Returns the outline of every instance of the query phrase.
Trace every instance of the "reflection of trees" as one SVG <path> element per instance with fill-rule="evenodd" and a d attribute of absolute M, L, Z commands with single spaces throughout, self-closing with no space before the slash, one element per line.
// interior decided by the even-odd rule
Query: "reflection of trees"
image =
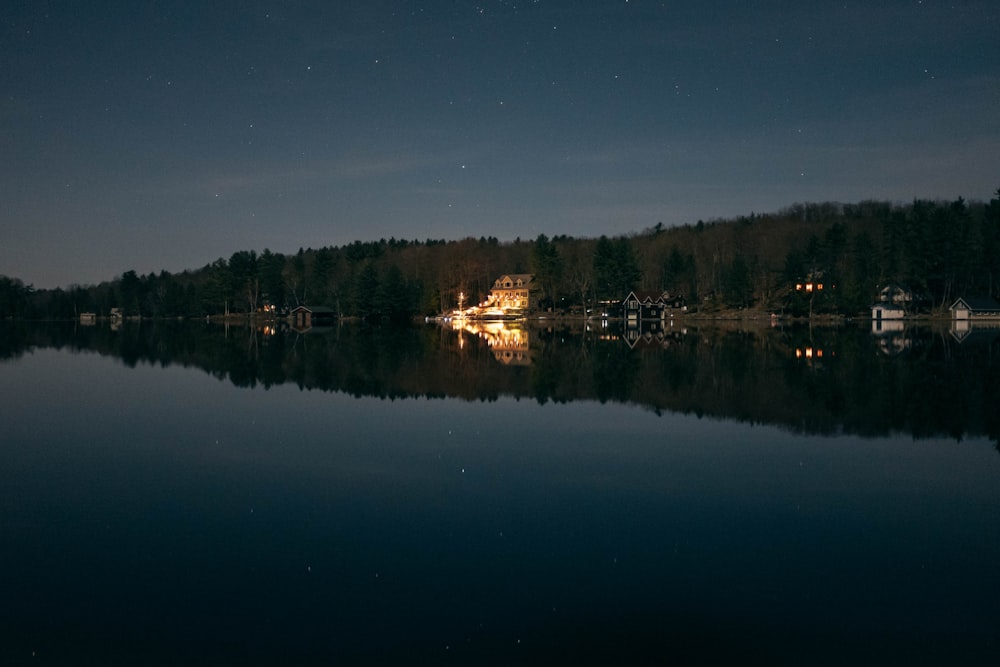
<path fill-rule="evenodd" d="M 626 402 L 633 399 L 633 391 L 640 368 L 641 357 L 635 354 L 624 344 L 603 346 L 593 355 L 593 369 L 594 387 L 596 398 L 602 402 L 613 401 Z"/>
<path fill-rule="evenodd" d="M 345 325 L 301 335 L 292 331 L 165 321 L 128 323 L 118 329 L 72 324 L 29 326 L 22 322 L 0 324 L 0 359 L 13 359 L 34 348 L 90 350 L 122 359 L 122 363 L 193 366 L 241 387 L 273 386 L 291 382 L 301 388 L 383 398 L 454 397 L 469 400 L 494 400 L 501 396 L 532 398 L 540 403 L 592 400 L 636 403 L 653 409 L 778 425 L 807 433 L 854 433 L 870 437 L 901 431 L 918 437 L 946 436 L 958 439 L 974 435 L 1000 436 L 1000 417 L 994 407 L 1000 402 L 1000 331 L 976 333 L 959 344 L 952 337 L 918 330 L 908 333 L 910 344 L 896 354 L 885 354 L 866 328 L 791 328 L 754 331 L 695 327 L 673 333 L 653 346 L 632 349 L 612 330 L 594 334 L 569 326 L 524 329 L 517 336 L 490 328 L 487 336 L 478 331 L 436 327 Z M 506 365 L 495 358 L 496 341 L 509 339 L 530 343 L 530 364 Z"/>
<path fill-rule="evenodd" d="M 531 367 L 531 377 L 532 395 L 540 404 L 544 404 L 550 399 L 558 396 L 560 382 L 563 372 L 560 356 L 551 349 L 551 344 L 546 350 L 535 358 Z"/>

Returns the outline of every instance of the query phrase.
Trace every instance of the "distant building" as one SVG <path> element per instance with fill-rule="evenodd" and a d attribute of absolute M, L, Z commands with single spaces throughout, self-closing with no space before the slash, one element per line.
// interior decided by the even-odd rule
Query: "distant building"
<path fill-rule="evenodd" d="M 872 319 L 871 330 L 873 335 L 882 336 L 899 333 L 904 331 L 904 322 L 905 312 L 902 307 L 893 304 L 885 303 L 879 303 L 872 306 Z"/>
<path fill-rule="evenodd" d="M 685 297 L 677 295 L 678 296 L 668 296 L 666 292 L 664 294 L 664 305 L 669 309 L 685 311 L 687 310 L 686 301 Z"/>
<path fill-rule="evenodd" d="M 874 323 L 880 323 L 884 321 L 897 320 L 902 320 L 905 316 L 905 311 L 901 306 L 885 302 L 881 302 L 872 306 L 872 310 L 871 317 Z"/>
<path fill-rule="evenodd" d="M 795 286 L 795 290 L 799 292 L 803 292 L 807 294 L 813 294 L 824 291 L 825 285 L 823 279 L 824 273 L 821 271 L 812 271 L 805 278 L 796 282 Z"/>
<path fill-rule="evenodd" d="M 666 318 L 671 310 L 686 310 L 686 300 L 680 296 L 671 296 L 668 292 L 642 291 L 631 291 L 621 302 L 621 314 L 627 320 L 639 321 L 650 320 L 662 320 Z"/>
<path fill-rule="evenodd" d="M 92 325 L 96 323 L 96 314 L 92 312 L 85 312 L 79 314 L 79 320 L 81 324 Z"/>
<path fill-rule="evenodd" d="M 622 315 L 627 320 L 663 320 L 666 309 L 665 300 L 668 296 L 665 292 L 643 291 L 631 291 L 622 301 Z"/>
<path fill-rule="evenodd" d="M 892 304 L 899 306 L 908 307 L 915 301 L 915 295 L 913 291 L 904 286 L 893 283 L 882 288 L 879 293 L 879 303 Z"/>
<path fill-rule="evenodd" d="M 1000 319 L 1000 303 L 989 297 L 963 297 L 956 300 L 951 306 L 952 318 L 957 320 Z"/>
<path fill-rule="evenodd" d="M 337 314 L 335 310 L 329 307 L 319 306 L 310 307 L 303 305 L 299 305 L 290 312 L 289 321 L 292 327 L 300 331 L 304 331 L 316 326 L 328 326 L 334 324 L 337 318 Z"/>

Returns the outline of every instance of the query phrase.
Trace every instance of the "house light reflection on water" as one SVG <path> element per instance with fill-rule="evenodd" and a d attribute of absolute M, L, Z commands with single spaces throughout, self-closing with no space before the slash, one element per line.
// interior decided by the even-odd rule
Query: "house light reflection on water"
<path fill-rule="evenodd" d="M 509 326 L 503 322 L 454 319 L 451 324 L 454 330 L 475 335 L 484 340 L 497 360 L 504 364 L 527 365 L 531 363 L 529 344 L 529 332 L 523 328 Z M 459 335 L 459 348 L 464 348 L 464 337 Z"/>
<path fill-rule="evenodd" d="M 822 359 L 826 356 L 836 356 L 831 352 L 825 352 L 822 348 L 807 347 L 803 348 L 795 348 L 795 359 L 802 359 L 809 361 Z"/>

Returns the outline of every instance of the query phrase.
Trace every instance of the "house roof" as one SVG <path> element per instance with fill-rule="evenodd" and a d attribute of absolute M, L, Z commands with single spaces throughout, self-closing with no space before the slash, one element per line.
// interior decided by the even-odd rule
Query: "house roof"
<path fill-rule="evenodd" d="M 497 279 L 494 284 L 494 289 L 509 289 L 503 287 L 503 283 L 508 279 L 518 288 L 522 288 L 529 285 L 531 283 L 533 276 L 532 274 L 504 274 Z M 520 281 L 521 285 L 517 285 L 518 281 Z"/>
<path fill-rule="evenodd" d="M 990 297 L 976 296 L 970 296 L 968 297 L 961 297 L 952 304 L 950 308 L 952 310 L 959 308 L 965 307 L 972 311 L 979 312 L 1000 312 L 1000 303 Z"/>
<path fill-rule="evenodd" d="M 316 314 L 333 314 L 337 312 L 333 308 L 325 306 L 310 306 L 301 305 L 294 308 L 291 312 L 297 312 L 304 311 Z"/>
<path fill-rule="evenodd" d="M 623 301 L 627 301 L 632 297 L 642 303 L 654 303 L 663 299 L 664 297 L 664 293 L 655 291 L 645 290 L 641 290 L 637 291 L 630 291 Z"/>

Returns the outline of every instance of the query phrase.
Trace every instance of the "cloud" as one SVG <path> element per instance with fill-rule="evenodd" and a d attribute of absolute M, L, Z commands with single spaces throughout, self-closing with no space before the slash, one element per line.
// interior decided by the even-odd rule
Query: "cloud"
<path fill-rule="evenodd" d="M 387 177 L 420 173 L 454 164 L 458 157 L 439 155 L 413 154 L 381 154 L 345 156 L 332 159 L 319 159 L 300 164 L 272 161 L 250 165 L 233 166 L 230 162 L 200 168 L 193 174 L 173 179 L 159 179 L 147 184 L 149 190 L 171 195 L 186 193 L 207 197 L 222 196 L 231 197 L 268 191 L 296 191 L 321 186 L 347 185 L 352 181 L 369 181 Z"/>

